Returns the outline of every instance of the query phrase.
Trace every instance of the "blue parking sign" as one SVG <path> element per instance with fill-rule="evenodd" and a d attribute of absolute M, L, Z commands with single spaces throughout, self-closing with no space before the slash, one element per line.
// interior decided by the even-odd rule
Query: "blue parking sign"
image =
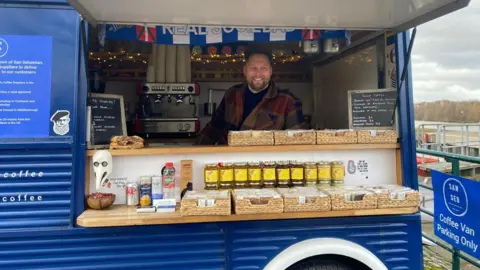
<path fill-rule="evenodd" d="M 478 193 L 480 192 L 480 182 L 446 174 L 436 171 L 432 171 L 432 178 L 434 193 L 434 232 L 436 236 L 449 243 L 456 248 L 479 259 L 480 257 L 480 250 L 478 249 L 480 242 L 480 197 Z"/>

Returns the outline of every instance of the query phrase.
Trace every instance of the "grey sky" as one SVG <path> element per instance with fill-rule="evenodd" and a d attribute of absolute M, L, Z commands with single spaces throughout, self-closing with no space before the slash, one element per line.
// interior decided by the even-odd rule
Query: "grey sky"
<path fill-rule="evenodd" d="M 414 97 L 414 102 L 442 100 L 480 100 L 480 0 L 472 0 L 468 7 L 458 11 L 422 25 L 417 28 L 417 33 L 412 55 L 412 62 Z"/>

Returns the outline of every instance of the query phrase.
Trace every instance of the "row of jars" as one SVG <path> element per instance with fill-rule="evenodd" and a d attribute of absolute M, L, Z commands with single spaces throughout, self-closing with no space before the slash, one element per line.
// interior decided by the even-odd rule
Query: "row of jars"
<path fill-rule="evenodd" d="M 244 188 L 263 188 L 304 186 L 320 184 L 325 185 L 334 185 L 343 184 L 345 173 L 344 163 L 341 161 L 332 161 L 309 162 L 303 163 L 294 161 L 290 162 L 286 161 L 279 161 L 277 162 L 263 162 L 207 164 L 204 169 L 205 189 L 210 190 L 221 189 Z"/>

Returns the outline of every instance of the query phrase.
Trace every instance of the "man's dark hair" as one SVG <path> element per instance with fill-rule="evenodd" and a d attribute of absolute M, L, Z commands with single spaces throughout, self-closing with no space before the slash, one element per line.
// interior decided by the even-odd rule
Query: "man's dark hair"
<path fill-rule="evenodd" d="M 249 47 L 245 52 L 245 59 L 247 63 L 251 56 L 256 55 L 262 55 L 266 56 L 272 66 L 273 62 L 272 53 L 269 49 L 261 47 Z"/>

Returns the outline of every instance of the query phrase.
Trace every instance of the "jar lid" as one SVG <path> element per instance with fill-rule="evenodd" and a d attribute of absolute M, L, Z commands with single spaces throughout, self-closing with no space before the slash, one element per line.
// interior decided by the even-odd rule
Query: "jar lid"
<path fill-rule="evenodd" d="M 204 166 L 209 167 L 217 167 L 217 164 L 207 164 Z"/>
<path fill-rule="evenodd" d="M 269 166 L 275 166 L 277 163 L 273 161 L 266 161 L 262 163 L 264 164 L 262 165 Z"/>
<path fill-rule="evenodd" d="M 314 162 L 306 162 L 305 164 L 309 166 L 314 166 L 317 164 Z"/>
<path fill-rule="evenodd" d="M 248 164 L 245 162 L 238 162 L 233 164 L 236 166 L 245 166 Z"/>
<path fill-rule="evenodd" d="M 318 165 L 330 165 L 330 162 L 326 161 L 320 161 L 319 160 Z"/>
<path fill-rule="evenodd" d="M 343 161 L 333 161 L 332 164 L 337 165 L 342 165 L 343 163 Z"/>
<path fill-rule="evenodd" d="M 261 165 L 260 164 L 260 162 L 249 162 L 248 165 L 257 166 Z"/>
<path fill-rule="evenodd" d="M 297 161 L 292 161 L 291 164 L 294 165 L 302 165 L 302 163 Z"/>
<path fill-rule="evenodd" d="M 229 167 L 233 166 L 233 163 L 231 162 L 225 162 L 227 163 L 223 163 L 222 166 L 225 167 Z"/>

